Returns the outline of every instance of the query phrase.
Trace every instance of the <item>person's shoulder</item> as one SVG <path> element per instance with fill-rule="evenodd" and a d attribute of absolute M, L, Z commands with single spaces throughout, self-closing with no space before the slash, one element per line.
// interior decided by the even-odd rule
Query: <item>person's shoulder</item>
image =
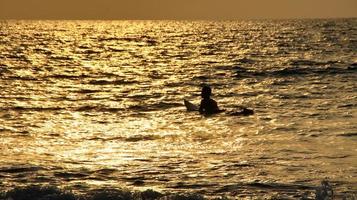
<path fill-rule="evenodd" d="M 210 99 L 204 99 L 204 97 L 201 101 L 201 103 L 209 103 L 210 101 Z"/>
<path fill-rule="evenodd" d="M 210 98 L 212 99 L 209 99 L 209 102 L 217 104 L 217 103 L 214 99 Z"/>

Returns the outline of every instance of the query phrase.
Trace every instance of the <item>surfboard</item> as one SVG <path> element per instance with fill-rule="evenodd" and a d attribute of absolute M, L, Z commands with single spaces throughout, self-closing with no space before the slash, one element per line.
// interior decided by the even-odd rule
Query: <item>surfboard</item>
<path fill-rule="evenodd" d="M 184 104 L 188 112 L 189 111 L 198 111 L 199 109 L 200 108 L 196 105 L 195 105 L 187 100 L 185 98 L 184 100 Z"/>
<path fill-rule="evenodd" d="M 251 109 L 247 109 L 249 108 L 242 107 L 242 110 L 238 111 L 230 111 L 226 112 L 227 115 L 234 116 L 249 116 L 254 114 L 254 111 Z M 185 99 L 184 100 L 184 104 L 188 112 L 189 111 L 197 111 L 199 110 L 199 106 L 196 105 Z M 225 112 L 225 110 L 222 110 L 222 112 Z"/>

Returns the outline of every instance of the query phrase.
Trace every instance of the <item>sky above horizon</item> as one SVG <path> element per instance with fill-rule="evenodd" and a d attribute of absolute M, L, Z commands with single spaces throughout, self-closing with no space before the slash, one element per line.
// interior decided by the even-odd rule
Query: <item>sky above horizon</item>
<path fill-rule="evenodd" d="M 357 17 L 357 0 L 0 0 L 0 19 L 250 19 L 273 18 L 329 18 L 352 17 Z"/>

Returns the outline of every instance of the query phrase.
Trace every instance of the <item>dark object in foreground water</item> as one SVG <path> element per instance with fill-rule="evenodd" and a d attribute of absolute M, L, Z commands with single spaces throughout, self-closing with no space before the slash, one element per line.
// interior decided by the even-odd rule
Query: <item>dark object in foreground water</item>
<path fill-rule="evenodd" d="M 234 112 L 229 112 L 228 114 L 232 116 L 246 116 L 253 115 L 254 113 L 254 111 L 252 109 L 244 108 L 243 107 L 242 111 Z"/>
<path fill-rule="evenodd" d="M 242 110 L 240 111 L 232 111 L 226 112 L 228 115 L 233 116 L 249 116 L 254 114 L 254 111 L 252 109 L 246 108 L 242 108 Z M 188 112 L 189 111 L 198 111 L 198 106 L 185 99 L 184 100 L 184 104 Z M 222 113 L 225 110 L 221 110 Z"/>
<path fill-rule="evenodd" d="M 334 193 L 332 187 L 328 181 L 327 180 L 323 180 L 320 187 L 316 188 L 316 195 L 315 199 L 318 200 L 328 200 L 333 199 Z"/>

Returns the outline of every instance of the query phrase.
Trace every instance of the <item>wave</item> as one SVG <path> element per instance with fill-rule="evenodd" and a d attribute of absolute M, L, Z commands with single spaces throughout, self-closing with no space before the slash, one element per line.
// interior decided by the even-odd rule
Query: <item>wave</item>
<path fill-rule="evenodd" d="M 99 37 L 98 40 L 99 42 L 106 41 L 116 41 L 121 39 L 117 37 Z"/>
<path fill-rule="evenodd" d="M 346 137 L 357 137 L 357 132 L 350 132 L 352 133 L 347 133 L 339 134 L 339 136 Z"/>
<path fill-rule="evenodd" d="M 125 110 L 122 108 L 116 108 L 110 107 L 96 106 L 86 105 L 84 106 L 79 107 L 75 108 L 72 108 L 73 110 L 81 112 L 88 112 L 92 111 L 101 112 L 119 112 Z"/>
<path fill-rule="evenodd" d="M 133 105 L 128 108 L 129 110 L 140 111 L 152 111 L 163 110 L 178 107 L 183 105 L 180 103 L 175 103 L 159 102 L 161 103 L 151 104 L 147 104 L 146 106 L 138 105 Z"/>
<path fill-rule="evenodd" d="M 157 40 L 155 38 L 148 36 L 144 35 L 142 36 L 131 36 L 118 38 L 118 40 L 120 40 L 128 42 L 144 42 L 151 46 L 153 46 L 157 44 Z"/>
<path fill-rule="evenodd" d="M 0 193 L 0 199 L 25 200 L 48 200 L 52 199 L 61 200 L 110 200 L 108 199 L 117 200 L 156 200 L 160 199 L 171 200 L 202 200 L 206 199 L 201 195 L 197 194 L 163 194 L 159 192 L 149 189 L 142 191 L 131 191 L 127 189 L 118 189 L 110 188 L 89 190 L 84 194 L 75 194 L 69 191 L 60 189 L 58 187 L 50 186 L 45 186 L 31 185 L 33 186 L 22 187 L 18 187 L 8 191 Z"/>
<path fill-rule="evenodd" d="M 90 174 L 83 172 L 55 172 L 54 175 L 55 177 L 68 179 L 75 178 L 85 178 L 89 176 L 90 176 Z"/>
<path fill-rule="evenodd" d="M 48 78 L 63 79 L 78 79 L 87 78 L 91 76 L 83 74 L 81 75 L 72 75 L 62 74 L 58 74 L 56 75 L 51 75 L 46 77 Z"/>
<path fill-rule="evenodd" d="M 112 52 L 125 52 L 126 50 L 121 48 L 113 47 L 108 47 L 108 51 L 109 50 Z"/>
<path fill-rule="evenodd" d="M 74 58 L 70 56 L 60 55 L 52 55 L 50 54 L 49 58 L 52 60 L 59 60 L 70 61 L 74 60 Z"/>
<path fill-rule="evenodd" d="M 4 110 L 20 111 L 35 112 L 57 111 L 64 110 L 70 110 L 82 112 L 93 112 L 91 111 L 98 112 L 107 112 L 114 113 L 119 112 L 124 110 L 124 108 L 116 108 L 110 107 L 98 106 L 84 105 L 86 106 L 74 107 L 25 107 L 21 106 L 7 107 L 1 108 Z"/>
<path fill-rule="evenodd" d="M 23 111 L 34 111 L 38 112 L 45 111 L 56 111 L 61 110 L 66 108 L 56 107 L 27 107 L 19 106 L 16 106 L 12 107 L 5 107 L 1 109 L 6 110 Z"/>
<path fill-rule="evenodd" d="M 237 198 L 267 198 L 266 192 L 271 193 L 271 199 L 331 199 L 335 198 L 342 199 L 355 199 L 356 195 L 353 191 L 345 192 L 339 194 L 335 192 L 330 183 L 326 181 L 322 181 L 320 186 L 307 186 L 296 184 L 262 183 L 257 182 L 253 183 L 229 185 L 215 191 L 205 191 L 205 195 L 194 192 L 194 190 L 198 190 L 208 185 L 213 185 L 209 183 L 190 185 L 180 184 L 187 187 L 172 188 L 181 190 L 182 193 L 164 192 L 166 193 L 159 192 L 151 189 L 147 189 L 143 191 L 138 191 L 121 188 L 108 188 L 88 189 L 80 193 L 74 193 L 67 187 L 60 187 L 68 189 L 60 189 L 59 187 L 46 185 L 31 185 L 23 187 L 17 187 L 7 191 L 0 191 L 0 199 L 3 200 L 7 199 L 18 200 L 47 200 L 51 199 L 62 200 L 106 200 L 110 199 L 121 200 L 185 200 L 230 199 L 230 197 Z M 242 195 L 243 191 L 247 195 Z"/>
<path fill-rule="evenodd" d="M 0 173 L 19 173 L 30 172 L 34 172 L 42 170 L 44 170 L 44 168 L 36 166 L 13 166 L 11 167 L 6 167 L 0 168 Z"/>
<path fill-rule="evenodd" d="M 346 69 L 353 70 L 357 70 L 357 63 L 353 63 Z"/>
<path fill-rule="evenodd" d="M 76 91 L 77 93 L 84 94 L 88 94 L 102 92 L 103 90 L 88 89 L 83 89 Z"/>
<path fill-rule="evenodd" d="M 318 61 L 310 60 L 300 59 L 296 59 L 298 60 L 294 60 L 290 61 L 290 65 L 293 66 L 325 66 L 329 65 L 338 64 L 342 62 L 340 61 Z"/>
<path fill-rule="evenodd" d="M 251 64 L 255 63 L 255 60 L 254 60 L 250 58 L 241 58 L 236 60 L 235 61 L 235 62 L 243 64 Z"/>
<path fill-rule="evenodd" d="M 280 190 L 284 189 L 291 190 L 312 190 L 316 188 L 313 186 L 304 185 L 298 184 L 293 184 L 273 183 L 257 182 L 254 182 L 250 183 L 241 183 L 229 185 L 227 185 L 220 189 L 219 192 L 229 192 L 234 190 L 246 188 L 245 189 L 251 188 L 251 189 L 255 188 L 266 189 L 275 189 Z"/>
<path fill-rule="evenodd" d="M 134 142 L 147 141 L 156 140 L 162 138 L 161 136 L 157 135 L 132 135 L 134 136 L 122 137 L 124 136 L 110 137 L 107 138 L 103 137 L 94 137 L 88 138 L 88 140 L 92 140 L 97 141 L 95 140 L 106 141 L 117 141 Z"/>
<path fill-rule="evenodd" d="M 155 140 L 160 138 L 160 136 L 156 135 L 136 135 L 129 137 L 124 140 L 127 142 L 131 142 L 146 141 Z"/>
<path fill-rule="evenodd" d="M 1 109 L 5 110 L 22 112 L 20 111 L 29 112 L 47 112 L 54 111 L 69 110 L 81 112 L 102 112 L 117 113 L 128 110 L 139 111 L 145 112 L 152 111 L 163 110 L 178 107 L 183 105 L 179 103 L 172 103 L 160 102 L 160 103 L 143 106 L 141 105 L 134 105 L 127 107 L 129 108 L 115 107 L 106 107 L 102 105 L 85 105 L 77 107 L 30 107 L 20 106 L 4 107 Z M 88 90 L 90 91 L 81 91 L 79 92 L 89 93 L 93 93 L 97 91 Z"/>
<path fill-rule="evenodd" d="M 320 75 L 328 75 L 347 74 L 357 72 L 357 67 L 352 65 L 350 66 L 345 68 L 333 67 L 316 68 L 306 67 L 288 67 L 276 70 L 268 71 L 255 71 L 240 67 L 236 67 L 235 71 L 236 71 L 235 77 L 240 78 L 249 77 L 276 76 L 280 77 L 281 76 L 289 76 Z"/>
<path fill-rule="evenodd" d="M 1 77 L 1 79 L 6 80 L 13 80 L 28 81 L 39 81 L 40 79 L 35 77 L 27 76 L 3 76 L 5 77 Z M 1 72 L 0 74 L 1 76 Z"/>
<path fill-rule="evenodd" d="M 96 85 L 115 85 L 132 84 L 139 83 L 138 81 L 132 80 L 91 80 L 90 79 L 89 84 Z"/>
<path fill-rule="evenodd" d="M 10 73 L 10 71 L 11 70 L 7 69 L 7 66 L 2 64 L 0 64 L 0 76 L 7 73 Z"/>

